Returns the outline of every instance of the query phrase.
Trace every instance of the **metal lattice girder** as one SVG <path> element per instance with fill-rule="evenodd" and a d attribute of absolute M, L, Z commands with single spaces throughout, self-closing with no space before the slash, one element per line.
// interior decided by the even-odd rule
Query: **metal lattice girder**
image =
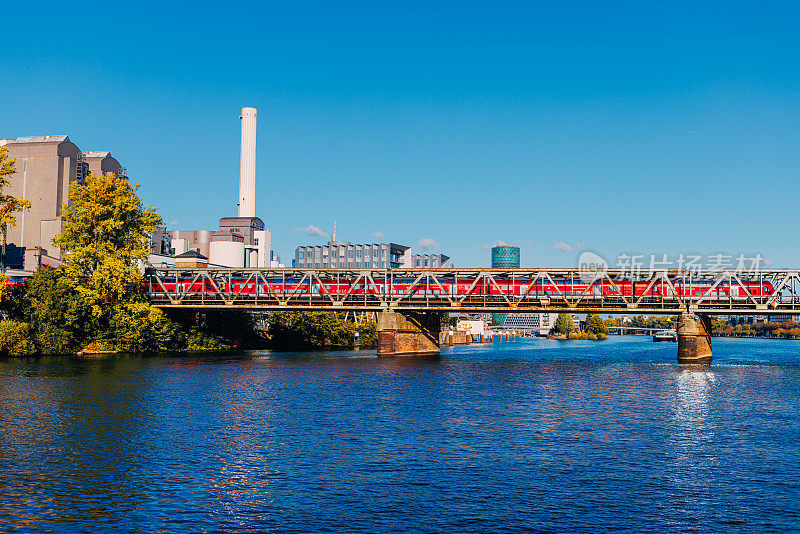
<path fill-rule="evenodd" d="M 762 270 L 755 272 L 727 270 L 670 270 L 646 273 L 636 273 L 620 270 L 595 271 L 575 269 L 485 269 L 481 268 L 395 269 L 309 269 L 287 268 L 239 269 L 201 268 L 197 269 L 157 268 L 147 270 L 143 287 L 155 305 L 202 308 L 229 307 L 260 309 L 311 309 L 372 310 L 393 309 L 450 311 L 455 308 L 465 311 L 547 312 L 654 313 L 679 313 L 683 311 L 699 311 L 712 314 L 800 314 L 800 275 L 798 270 Z"/>

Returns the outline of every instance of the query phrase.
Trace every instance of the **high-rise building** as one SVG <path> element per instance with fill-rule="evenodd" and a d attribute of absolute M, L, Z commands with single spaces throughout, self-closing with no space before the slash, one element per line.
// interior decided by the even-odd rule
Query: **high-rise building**
<path fill-rule="evenodd" d="M 16 159 L 16 172 L 10 178 L 9 194 L 22 197 L 32 203 L 31 211 L 17 216 L 17 226 L 8 228 L 7 241 L 10 245 L 9 266 L 33 270 L 41 263 L 57 263 L 61 251 L 52 245 L 52 241 L 62 230 L 62 205 L 68 201 L 70 187 L 74 182 L 83 180 L 90 172 L 97 173 L 113 172 L 118 175 L 126 175 L 125 170 L 109 151 L 83 152 L 65 135 L 47 135 L 45 136 L 21 137 L 14 139 L 0 139 L 0 146 L 5 146 L 10 156 Z"/>
<path fill-rule="evenodd" d="M 520 268 L 520 247 L 505 245 L 496 246 L 491 249 L 491 268 Z M 507 314 L 499 313 L 494 313 L 491 318 L 495 324 L 503 324 L 506 318 Z"/>
<path fill-rule="evenodd" d="M 491 268 L 520 268 L 520 248 L 515 246 L 502 245 L 500 246 L 496 246 L 491 249 Z"/>

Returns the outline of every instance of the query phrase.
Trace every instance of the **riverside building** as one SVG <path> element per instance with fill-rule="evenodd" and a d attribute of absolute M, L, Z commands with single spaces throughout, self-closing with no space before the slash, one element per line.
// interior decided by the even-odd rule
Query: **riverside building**
<path fill-rule="evenodd" d="M 83 152 L 65 135 L 46 135 L 8 139 L 0 139 L 0 146 L 5 146 L 10 156 L 16 159 L 16 172 L 10 176 L 10 186 L 6 193 L 32 201 L 30 212 L 17 214 L 17 226 L 8 228 L 7 266 L 32 271 L 42 264 L 59 264 L 60 250 L 51 242 L 62 230 L 62 205 L 68 202 L 70 188 L 73 183 L 82 181 L 90 173 L 113 173 L 126 177 L 126 171 L 109 151 L 95 151 Z"/>

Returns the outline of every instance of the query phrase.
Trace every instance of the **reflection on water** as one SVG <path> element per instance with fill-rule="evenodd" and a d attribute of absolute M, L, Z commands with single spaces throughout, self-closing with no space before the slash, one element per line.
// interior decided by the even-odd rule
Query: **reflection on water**
<path fill-rule="evenodd" d="M 709 367 L 703 366 L 694 367 L 683 366 L 682 370 L 677 374 L 676 381 L 678 397 L 675 412 L 675 420 L 679 427 L 689 430 L 698 429 L 707 418 L 709 406 L 709 390 L 714 384 L 715 376 Z"/>
<path fill-rule="evenodd" d="M 598 531 L 797 531 L 800 514 L 800 358 L 794 344 L 716 342 L 713 367 L 680 368 L 668 346 L 620 337 L 605 343 L 558 343 L 542 340 L 448 349 L 436 360 L 377 359 L 369 352 L 294 355 L 262 353 L 221 357 L 4 360 L 0 369 L 0 531 L 84 531 L 309 532 L 313 531 L 392 532 Z"/>

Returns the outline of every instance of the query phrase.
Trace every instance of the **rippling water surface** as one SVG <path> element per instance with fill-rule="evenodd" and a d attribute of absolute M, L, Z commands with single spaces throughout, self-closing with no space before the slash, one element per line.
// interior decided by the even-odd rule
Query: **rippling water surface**
<path fill-rule="evenodd" d="M 532 340 L 445 349 L 438 360 L 377 359 L 372 351 L 304 355 L 259 353 L 231 356 L 0 360 L 0 532 L 202 531 L 207 532 L 793 532 L 800 530 L 800 341 L 714 340 L 715 364 L 707 368 L 682 368 L 676 364 L 676 345 L 628 335 L 599 342 Z"/>

